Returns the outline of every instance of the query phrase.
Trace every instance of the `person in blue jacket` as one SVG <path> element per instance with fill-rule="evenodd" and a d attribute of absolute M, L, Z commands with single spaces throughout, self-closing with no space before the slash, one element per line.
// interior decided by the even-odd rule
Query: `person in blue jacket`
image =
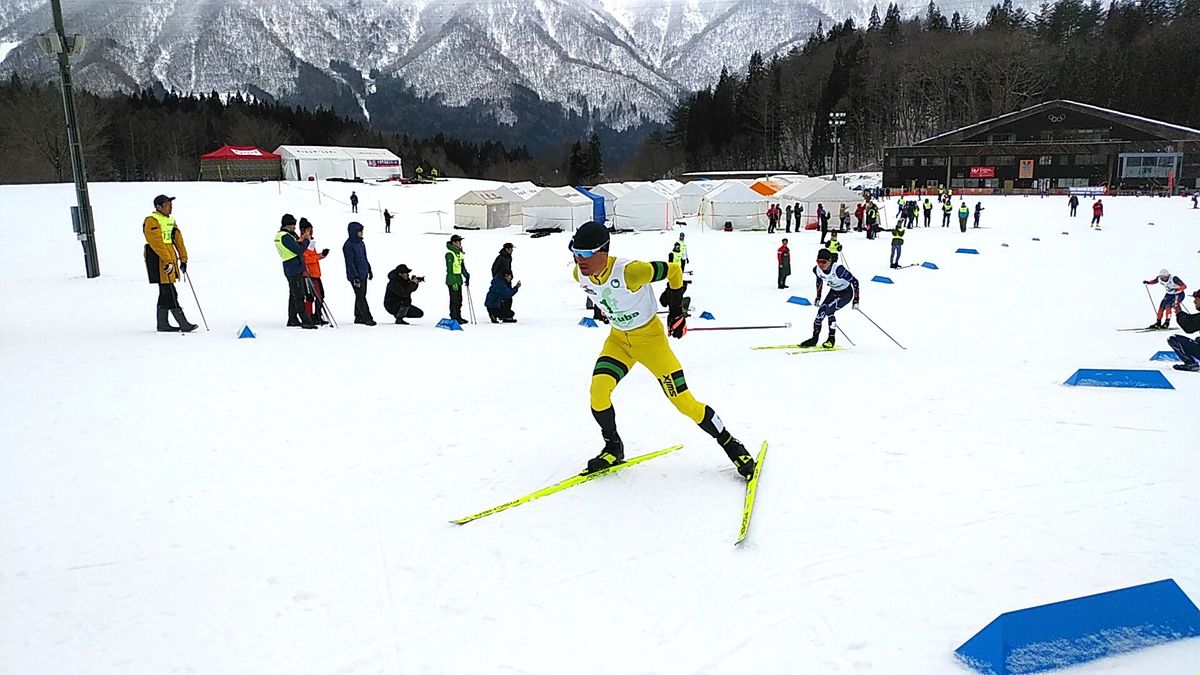
<path fill-rule="evenodd" d="M 507 273 L 493 278 L 484 303 L 492 323 L 516 323 L 515 314 L 512 309 L 512 300 L 521 286 L 521 282 L 512 283 L 513 276 Z"/>
<path fill-rule="evenodd" d="M 348 225 L 348 238 L 342 247 L 345 261 L 346 275 L 354 290 L 355 300 L 354 312 L 355 316 L 354 323 L 372 326 L 376 325 L 366 299 L 368 281 L 374 278 L 367 256 L 363 235 L 364 226 L 360 223 L 351 221 Z"/>

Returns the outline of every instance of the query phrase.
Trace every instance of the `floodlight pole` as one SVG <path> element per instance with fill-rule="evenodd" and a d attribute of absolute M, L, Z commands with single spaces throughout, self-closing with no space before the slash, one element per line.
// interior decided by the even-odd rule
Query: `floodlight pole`
<path fill-rule="evenodd" d="M 834 150 L 833 155 L 833 178 L 837 179 L 837 164 L 838 160 L 840 136 L 839 131 L 846 123 L 846 112 L 830 112 L 828 115 L 829 119 L 831 138 Z"/>
<path fill-rule="evenodd" d="M 51 0 L 55 34 L 39 36 L 39 45 L 45 53 L 57 55 L 61 79 L 61 88 L 68 138 L 69 150 L 77 197 L 77 207 L 72 210 L 73 227 L 83 246 L 87 279 L 100 276 L 94 226 L 88 190 L 84 156 L 78 127 L 71 74 L 70 57 L 82 53 L 84 38 L 80 35 L 66 36 L 62 11 L 59 0 Z"/>

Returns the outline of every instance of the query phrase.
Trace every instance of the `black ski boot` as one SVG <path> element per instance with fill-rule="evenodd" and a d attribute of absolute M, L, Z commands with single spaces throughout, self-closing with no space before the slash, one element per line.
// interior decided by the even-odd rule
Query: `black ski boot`
<path fill-rule="evenodd" d="M 825 349 L 831 349 L 835 347 L 836 341 L 836 332 L 831 329 L 827 338 L 826 341 L 821 344 L 821 347 Z"/>
<path fill-rule="evenodd" d="M 198 325 L 190 323 L 186 318 L 181 308 L 177 307 L 171 310 L 171 314 L 179 325 L 179 330 L 184 333 L 191 332 L 197 329 Z"/>
<path fill-rule="evenodd" d="M 1200 371 L 1200 363 L 1192 363 L 1188 364 L 1176 364 L 1171 367 L 1176 370 L 1190 372 L 1195 372 Z"/>
<path fill-rule="evenodd" d="M 812 337 L 800 343 L 800 348 L 810 348 L 816 346 L 820 333 L 820 326 L 818 325 L 814 330 Z"/>
<path fill-rule="evenodd" d="M 157 332 L 179 332 L 180 329 L 170 324 L 168 317 L 169 310 L 160 308 L 157 311 Z"/>
<path fill-rule="evenodd" d="M 1145 330 L 1160 330 L 1164 328 L 1164 327 L 1160 321 L 1155 321 L 1157 322 L 1151 324 L 1151 325 L 1147 326 Z"/>
<path fill-rule="evenodd" d="M 730 436 L 729 440 L 723 445 L 723 449 L 736 468 L 739 474 L 748 480 L 752 477 L 755 467 L 754 459 L 741 443 L 739 440 Z"/>
<path fill-rule="evenodd" d="M 581 473 L 586 474 L 609 468 L 622 462 L 624 458 L 623 443 L 619 436 L 615 436 L 610 439 L 606 439 L 606 443 L 604 448 L 599 455 L 589 460 L 586 469 Z"/>
<path fill-rule="evenodd" d="M 1165 330 L 1169 330 L 1170 328 L 1170 317 L 1167 317 L 1163 320 L 1162 325 L 1162 329 Z"/>

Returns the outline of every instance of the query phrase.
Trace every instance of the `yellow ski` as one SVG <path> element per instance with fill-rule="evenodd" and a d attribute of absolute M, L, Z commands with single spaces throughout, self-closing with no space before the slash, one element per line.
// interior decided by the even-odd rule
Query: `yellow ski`
<path fill-rule="evenodd" d="M 458 519 L 449 522 L 461 525 L 520 505 L 551 494 L 585 483 L 594 479 L 623 469 L 648 460 L 673 452 L 682 448 L 682 443 L 661 450 L 633 457 L 611 467 L 588 473 L 582 473 L 524 496 L 475 514 Z"/>
<path fill-rule="evenodd" d="M 764 439 L 756 460 L 755 469 L 750 479 L 747 483 L 740 531 L 735 545 L 741 544 L 747 537 L 754 506 L 758 480 L 761 472 L 768 444 Z"/>

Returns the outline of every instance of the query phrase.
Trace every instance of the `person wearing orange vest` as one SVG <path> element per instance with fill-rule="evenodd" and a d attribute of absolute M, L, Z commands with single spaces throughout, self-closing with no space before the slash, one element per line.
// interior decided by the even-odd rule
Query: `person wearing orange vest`
<path fill-rule="evenodd" d="M 145 238 L 144 257 L 149 283 L 159 285 L 159 294 L 157 304 L 157 332 L 192 332 L 198 326 L 187 321 L 180 304 L 174 284 L 186 273 L 188 256 L 182 233 L 172 216 L 174 198 L 159 194 L 154 200 L 155 211 L 145 218 L 143 228 Z M 179 326 L 174 326 L 169 322 L 168 313 L 174 316 Z"/>
<path fill-rule="evenodd" d="M 324 300 L 325 292 L 321 278 L 321 272 L 320 261 L 329 255 L 330 250 L 326 247 L 318 253 L 313 236 L 313 226 L 306 218 L 301 217 L 299 223 L 299 229 L 302 238 L 307 238 L 306 247 L 302 255 L 305 267 L 305 281 L 306 291 L 304 303 L 308 313 L 319 326 L 328 324 L 324 317 Z"/>
<path fill-rule="evenodd" d="M 313 330 L 317 327 L 310 313 L 306 310 L 303 300 L 305 290 L 304 277 L 304 260 L 302 256 L 306 246 L 306 235 L 296 236 L 296 218 L 290 214 L 284 214 L 281 219 L 281 226 L 274 239 L 275 246 L 281 258 L 283 272 L 288 282 L 289 292 L 287 326 Z"/>

